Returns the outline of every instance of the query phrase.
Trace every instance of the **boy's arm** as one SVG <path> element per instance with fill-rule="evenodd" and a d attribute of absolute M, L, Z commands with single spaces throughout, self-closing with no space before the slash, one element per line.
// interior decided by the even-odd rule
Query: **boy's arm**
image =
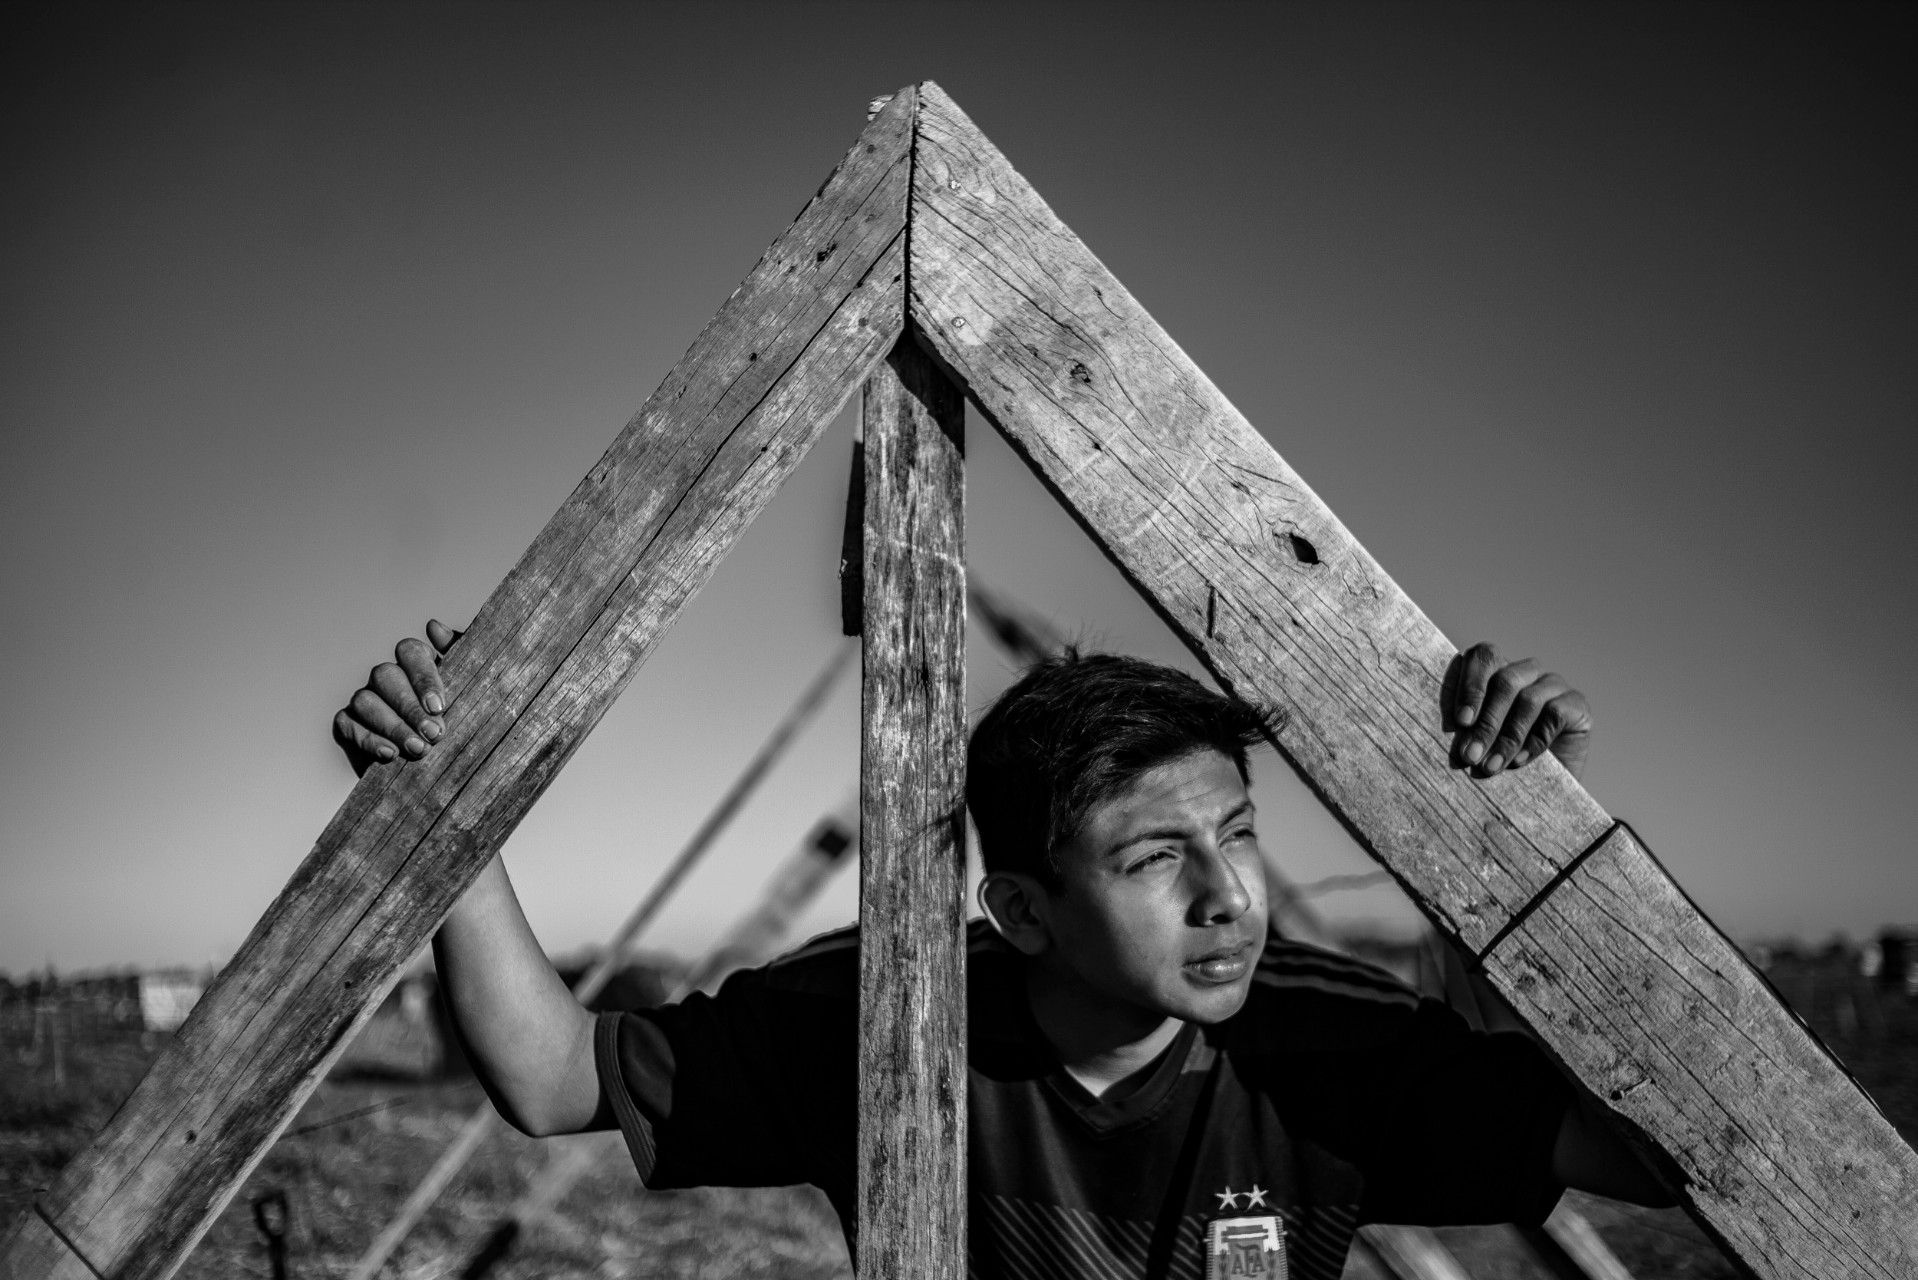
<path fill-rule="evenodd" d="M 613 1113 L 601 1093 L 594 1057 L 595 1016 L 580 1005 L 552 967 L 524 917 L 501 859 L 496 856 L 475 880 L 442 925 L 432 944 L 442 993 L 480 1081 L 502 1116 L 529 1136 L 544 1136 L 613 1127 Z"/>
<path fill-rule="evenodd" d="M 601 1095 L 594 1059 L 594 1016 L 581 1006 L 555 972 L 528 925 L 500 859 L 495 856 L 461 898 L 434 937 L 434 954 L 443 994 L 479 1079 L 503 1117 L 522 1131 L 539 1136 L 612 1126 L 612 1111 Z M 460 635 L 434 620 L 427 625 L 432 647 L 414 637 L 396 645 L 396 662 L 379 664 L 333 721 L 333 737 L 358 774 L 375 764 L 422 757 L 442 735 L 445 693 L 437 671 L 438 659 Z"/>

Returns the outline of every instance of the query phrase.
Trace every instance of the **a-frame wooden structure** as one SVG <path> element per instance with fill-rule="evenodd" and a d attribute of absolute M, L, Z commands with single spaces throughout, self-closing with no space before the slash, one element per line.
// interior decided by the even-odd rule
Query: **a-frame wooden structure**
<path fill-rule="evenodd" d="M 1406 888 L 1670 1178 L 1700 1222 L 1757 1276 L 1918 1275 L 1918 1160 L 1876 1108 L 1650 856 L 1552 761 L 1481 783 L 1448 769 L 1437 695 L 1453 647 L 941 90 L 925 83 L 887 99 L 837 170 L 741 285 L 489 599 L 444 668 L 453 699 L 446 736 L 425 762 L 371 770 L 133 1096 L 7 1238 L 0 1267 L 10 1277 L 169 1276 L 397 975 L 618 693 L 717 562 L 862 381 L 868 380 L 861 1272 L 871 1275 L 962 1275 L 964 1107 L 960 935 L 963 586 L 960 417 L 964 390 L 1224 686 L 1286 709 L 1276 745 L 1363 844 Z"/>

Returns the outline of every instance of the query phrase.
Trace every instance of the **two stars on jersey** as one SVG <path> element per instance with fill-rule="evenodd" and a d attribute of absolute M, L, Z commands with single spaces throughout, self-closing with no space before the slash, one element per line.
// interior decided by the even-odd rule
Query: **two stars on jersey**
<path fill-rule="evenodd" d="M 1227 1280 L 1231 1278 L 1255 1278 L 1259 1280 L 1287 1280 L 1288 1272 L 1284 1241 L 1284 1222 L 1276 1213 L 1215 1219 L 1207 1223 L 1206 1250 L 1208 1280 Z M 1266 1208 L 1265 1191 L 1254 1184 L 1250 1190 L 1236 1192 L 1229 1186 L 1215 1194 L 1220 1210 Z"/>

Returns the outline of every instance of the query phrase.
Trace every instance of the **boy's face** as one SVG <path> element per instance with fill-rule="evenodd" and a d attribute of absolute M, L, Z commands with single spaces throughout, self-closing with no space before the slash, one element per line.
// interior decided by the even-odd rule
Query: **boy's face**
<path fill-rule="evenodd" d="M 1242 1006 L 1265 939 L 1267 912 L 1264 871 L 1247 788 L 1232 760 L 1217 751 L 1201 750 L 1155 767 L 1140 775 L 1128 789 L 1091 811 L 1076 834 L 1057 851 L 1064 892 L 1046 893 L 1044 911 L 1053 946 L 1048 961 L 1069 971 L 1090 999 L 1108 1002 L 1112 1014 L 1218 1022 Z"/>

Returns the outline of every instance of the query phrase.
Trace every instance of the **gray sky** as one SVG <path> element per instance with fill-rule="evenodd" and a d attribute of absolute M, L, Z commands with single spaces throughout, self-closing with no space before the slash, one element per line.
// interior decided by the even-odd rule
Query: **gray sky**
<path fill-rule="evenodd" d="M 12 9 L 1 55 L 0 625 L 0 970 L 223 958 L 245 935 L 350 787 L 326 723 L 369 666 L 432 613 L 463 623 L 859 131 L 867 99 L 923 77 L 938 80 L 1453 639 L 1535 654 L 1589 691 L 1601 729 L 1587 785 L 1642 832 L 1704 909 L 1734 934 L 1862 932 L 1918 917 L 1911 647 L 1915 382 L 1912 41 L 1893 10 L 1522 6 L 348 6 Z M 778 498 L 507 847 L 540 936 L 562 950 L 609 933 L 833 646 L 847 427 L 842 421 Z M 971 440 L 971 564 L 1090 642 L 1184 661 L 1183 652 L 983 424 Z M 845 688 L 651 938 L 687 950 L 735 917 L 815 817 L 847 796 L 856 767 L 856 694 Z M 1260 782 L 1265 838 L 1302 880 L 1364 866 L 1316 804 L 1268 758 Z M 1333 915 L 1405 917 L 1390 891 L 1327 896 Z M 975 634 L 974 705 L 1001 688 L 1008 672 Z M 851 918 L 847 876 L 805 927 Z"/>

